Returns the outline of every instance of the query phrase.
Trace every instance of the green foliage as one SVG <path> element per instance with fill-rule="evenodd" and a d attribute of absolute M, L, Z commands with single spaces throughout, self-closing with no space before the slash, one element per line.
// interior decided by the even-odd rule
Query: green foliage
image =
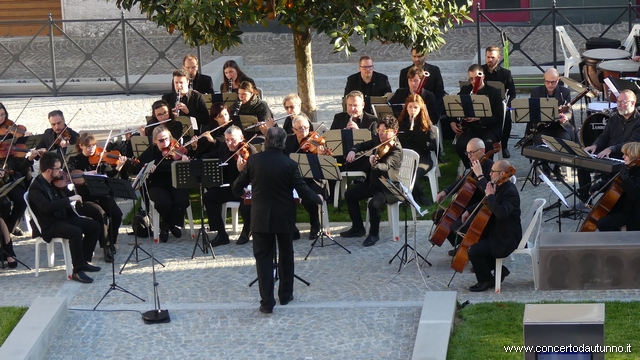
<path fill-rule="evenodd" d="M 399 43 L 408 48 L 414 46 L 419 50 L 434 51 L 444 44 L 443 34 L 457 24 L 461 24 L 463 20 L 472 20 L 468 15 L 468 8 L 471 4 L 471 0 L 466 5 L 460 6 L 449 0 L 398 0 L 394 1 L 372 0 L 350 0 L 346 1 L 314 0 L 162 0 L 151 1 L 143 0 L 116 0 L 117 7 L 129 10 L 136 6 L 151 20 L 164 27 L 171 33 L 175 30 L 179 30 L 187 43 L 193 46 L 211 43 L 214 51 L 222 52 L 241 43 L 239 26 L 244 25 L 266 24 L 268 20 L 276 20 L 281 24 L 305 33 L 312 29 L 329 36 L 336 52 L 344 51 L 348 54 L 357 50 L 349 40 L 355 35 L 361 37 L 365 44 L 373 40 L 378 40 L 384 43 Z"/>
<path fill-rule="evenodd" d="M 29 308 L 23 307 L 0 307 L 0 346 L 2 345 L 13 329 L 18 323 Z"/>

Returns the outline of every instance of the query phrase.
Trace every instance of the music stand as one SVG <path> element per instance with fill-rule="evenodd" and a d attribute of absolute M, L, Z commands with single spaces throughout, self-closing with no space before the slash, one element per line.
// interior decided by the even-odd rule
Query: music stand
<path fill-rule="evenodd" d="M 215 260 L 215 254 L 204 225 L 204 215 L 205 211 L 203 201 L 204 187 L 220 187 L 223 181 L 222 172 L 219 159 L 208 159 L 204 160 L 200 159 L 189 161 L 175 161 L 171 164 L 172 170 L 172 185 L 176 188 L 185 188 L 187 189 L 198 188 L 200 195 L 200 215 L 201 225 L 194 246 L 191 258 L 194 258 L 196 249 L 198 246 L 205 255 L 211 249 L 211 255 Z M 198 243 L 202 238 L 202 246 Z"/>
<path fill-rule="evenodd" d="M 633 92 L 637 98 L 640 98 L 640 88 L 635 82 L 616 78 L 612 76 L 608 76 L 604 81 L 608 88 L 614 95 L 617 98 L 622 90 L 629 90 Z"/>
<path fill-rule="evenodd" d="M 21 178 L 13 181 L 4 185 L 0 188 L 0 198 L 8 195 L 10 191 L 11 191 L 19 184 L 23 182 L 24 177 L 21 177 Z M 5 257 L 10 256 L 12 256 L 16 261 L 17 262 L 25 267 L 30 270 L 32 270 L 31 268 L 22 262 L 15 256 L 8 254 L 4 248 L 4 246 L 0 246 L 0 249 L 5 256 Z M 4 261 L 2 264 L 2 268 L 4 268 Z"/>
<path fill-rule="evenodd" d="M 549 186 L 553 193 L 557 196 L 558 200 L 557 199 L 556 205 L 558 209 L 558 215 L 551 218 L 544 222 L 547 222 L 556 218 L 558 219 L 559 232 L 561 232 L 561 220 L 562 216 L 561 208 L 561 204 L 564 204 L 567 209 L 571 209 L 570 208 L 565 198 L 562 194 L 557 188 L 544 173 L 538 175 L 542 181 Z"/>
<path fill-rule="evenodd" d="M 193 117 L 186 116 L 182 115 L 184 116 L 177 116 L 175 121 L 179 121 L 182 125 L 182 133 L 184 133 L 184 137 L 191 138 L 195 135 L 195 131 L 193 131 L 198 129 L 197 123 Z"/>
<path fill-rule="evenodd" d="M 431 264 L 420 254 L 416 251 L 417 243 L 417 222 L 414 220 L 414 247 L 408 244 L 408 215 L 407 210 L 410 204 L 416 212 L 422 216 L 424 216 L 429 210 L 422 211 L 419 206 L 415 201 L 410 191 L 401 183 L 395 184 L 383 176 L 380 177 L 381 183 L 395 196 L 402 199 L 402 204 L 404 205 L 405 225 L 405 240 L 403 245 L 393 257 L 389 261 L 390 265 L 395 258 L 400 259 L 400 264 L 398 270 L 399 274 L 411 261 L 415 261 L 426 287 L 426 281 L 423 275 L 422 270 L 417 260 L 419 258 L 431 266 Z M 409 254 L 409 248 L 411 251 L 411 258 Z"/>
<path fill-rule="evenodd" d="M 290 156 L 298 165 L 299 171 L 302 177 L 306 179 L 323 180 L 341 180 L 341 176 L 338 170 L 336 160 L 332 156 L 296 153 L 292 153 Z M 333 243 L 328 245 L 337 245 L 349 253 L 351 253 L 348 249 L 333 239 L 326 231 L 324 220 L 324 213 L 322 205 L 320 205 L 320 232 L 318 237 L 312 242 L 311 247 L 304 259 L 306 260 L 312 251 L 316 246 L 325 247 L 324 241 L 325 237 Z"/>
<path fill-rule="evenodd" d="M 505 84 L 499 81 L 485 81 L 487 85 L 488 85 L 497 89 L 500 90 L 501 95 L 501 99 L 505 99 Z M 466 81 L 459 81 L 459 86 L 461 90 L 465 86 L 470 86 L 472 82 Z"/>
<path fill-rule="evenodd" d="M 492 113 L 488 96 L 481 95 L 466 95 L 462 94 L 460 95 L 446 95 L 443 99 L 447 116 L 455 118 L 476 117 L 491 117 Z"/>
<path fill-rule="evenodd" d="M 143 203 L 146 210 L 146 214 L 150 214 L 148 206 L 148 194 L 146 186 L 146 180 L 153 168 L 154 163 L 153 161 L 144 165 L 135 179 L 132 185 L 132 189 L 140 192 L 143 199 L 142 203 Z M 153 263 L 153 261 L 158 262 L 161 266 L 165 267 L 163 263 L 160 262 L 148 252 L 139 245 L 137 233 L 134 230 L 134 246 L 119 272 L 121 274 L 131 258 L 135 254 L 134 261 L 139 262 L 151 258 Z M 149 257 L 142 259 L 139 258 L 138 250 L 143 252 Z M 151 228 L 148 228 L 148 237 L 152 237 Z M 135 209 L 135 200 L 132 200 L 133 204 L 133 209 Z"/>
<path fill-rule="evenodd" d="M 526 99 L 512 99 L 511 106 L 514 110 L 515 115 L 514 118 L 514 122 L 519 123 L 523 123 L 530 122 L 534 125 L 540 122 L 552 122 L 557 120 L 558 102 L 555 98 L 530 98 Z"/>
<path fill-rule="evenodd" d="M 40 141 L 42 137 L 42 135 L 40 134 L 38 135 L 31 135 L 25 138 L 27 139 L 23 141 L 27 149 L 32 149 L 36 147 Z"/>
<path fill-rule="evenodd" d="M 133 151 L 133 155 L 137 158 L 139 158 L 142 153 L 149 147 L 149 137 L 147 136 L 132 136 L 130 139 L 131 144 Z"/>
<path fill-rule="evenodd" d="M 237 93 L 231 92 L 227 92 L 229 93 L 223 93 L 221 94 L 222 98 L 222 100 L 227 107 L 227 108 L 232 109 L 235 104 L 238 100 L 238 96 Z"/>

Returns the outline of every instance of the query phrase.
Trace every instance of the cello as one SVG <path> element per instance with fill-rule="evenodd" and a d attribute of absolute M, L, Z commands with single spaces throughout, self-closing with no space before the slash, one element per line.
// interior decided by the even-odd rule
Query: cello
<path fill-rule="evenodd" d="M 451 231 L 451 226 L 463 213 L 476 190 L 477 180 L 471 176 L 474 172 L 470 171 L 464 180 L 460 181 L 460 185 L 449 193 L 452 194 L 456 194 L 449 206 L 445 211 L 437 225 L 436 229 L 430 240 L 432 244 L 431 249 L 435 245 L 441 247 Z M 485 154 L 480 161 L 481 163 L 501 150 L 500 144 L 496 142 L 493 149 Z"/>
<path fill-rule="evenodd" d="M 492 211 L 486 203 L 486 195 L 483 200 L 476 208 L 473 212 L 477 212 L 464 236 L 462 241 L 457 250 L 455 256 L 452 261 L 451 268 L 457 272 L 462 273 L 466 265 L 469 260 L 468 253 L 469 248 L 478 242 L 484 233 L 487 225 L 492 215 Z M 509 166 L 505 171 L 504 169 L 505 174 L 501 176 L 496 183 L 497 187 L 508 181 L 511 176 L 515 175 L 516 171 L 513 166 Z M 472 218 L 471 214 L 468 219 Z"/>

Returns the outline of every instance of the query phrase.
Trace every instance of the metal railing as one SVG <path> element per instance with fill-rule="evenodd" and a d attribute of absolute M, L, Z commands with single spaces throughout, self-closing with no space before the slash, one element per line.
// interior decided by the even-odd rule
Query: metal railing
<path fill-rule="evenodd" d="M 125 94 L 149 92 L 149 88 L 141 85 L 150 75 L 169 73 L 182 65 L 182 58 L 189 50 L 179 33 L 154 37 L 145 34 L 135 26 L 142 23 L 150 24 L 146 18 L 126 18 L 123 11 L 119 19 L 66 20 L 53 20 L 50 14 L 47 20 L 9 21 L 0 21 L 0 26 L 42 25 L 33 37 L 7 38 L 0 38 L 0 83 L 19 83 L 32 85 L 22 93 L 19 87 L 10 95 L 39 95 L 50 96 L 86 94 L 86 91 L 72 85 L 77 82 L 88 81 L 112 82 L 109 89 L 102 88 L 96 91 L 102 94 Z M 85 23 L 90 26 L 113 23 L 113 26 L 103 25 L 104 35 L 97 37 L 86 38 L 72 37 L 64 29 L 66 24 Z M 197 46 L 197 56 L 201 65 L 201 49 Z M 112 48 L 122 46 L 121 52 Z M 81 71 L 92 66 L 93 70 Z M 131 63 L 136 64 L 133 70 Z"/>
<path fill-rule="evenodd" d="M 569 25 L 584 40 L 588 39 L 576 24 L 572 23 L 565 14 L 569 12 L 582 11 L 604 11 L 619 10 L 620 12 L 617 16 L 597 37 L 603 37 L 611 30 L 613 26 L 627 16 L 625 20 L 628 25 L 628 32 L 630 32 L 636 19 L 640 13 L 640 6 L 631 4 L 625 5 L 597 6 L 563 7 L 557 7 L 554 0 L 551 7 L 519 8 L 485 9 L 480 9 L 480 3 L 477 3 L 476 20 L 478 63 L 482 65 L 484 52 L 482 45 L 482 39 L 481 22 L 485 22 L 500 33 L 504 31 L 504 27 L 498 25 L 488 17 L 488 14 L 495 13 L 518 12 L 526 11 L 531 12 L 539 12 L 543 13 L 540 19 L 533 25 L 527 25 L 533 27 L 518 41 L 511 37 L 508 32 L 505 32 L 511 46 L 509 50 L 509 55 L 517 52 L 526 58 L 532 65 L 536 67 L 542 72 L 544 71 L 540 64 L 529 55 L 524 49 L 523 44 L 528 41 L 532 41 L 531 36 L 537 29 L 544 25 L 551 25 L 551 30 L 550 35 L 552 44 L 553 66 L 557 67 L 558 63 L 557 52 L 557 44 L 556 25 Z M 551 24 L 544 23 L 551 16 Z"/>

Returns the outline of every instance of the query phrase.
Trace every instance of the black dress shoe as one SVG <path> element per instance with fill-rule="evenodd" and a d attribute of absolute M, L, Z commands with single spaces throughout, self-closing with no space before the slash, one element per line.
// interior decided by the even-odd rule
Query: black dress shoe
<path fill-rule="evenodd" d="M 163 243 L 167 243 L 168 241 L 168 230 L 161 230 L 159 237 L 159 241 Z"/>
<path fill-rule="evenodd" d="M 228 244 L 230 243 L 229 237 L 227 233 L 223 233 L 219 232 L 218 234 L 211 243 L 212 246 L 215 247 Z"/>
<path fill-rule="evenodd" d="M 292 236 L 292 240 L 299 240 L 301 236 L 300 237 L 300 233 L 298 229 L 296 228 L 297 229 L 293 232 Z"/>
<path fill-rule="evenodd" d="M 238 239 L 236 244 L 239 245 L 243 245 L 249 242 L 249 235 L 244 233 L 241 233 L 240 237 Z"/>
<path fill-rule="evenodd" d="M 171 233 L 174 237 L 179 238 L 182 236 L 181 230 L 176 226 L 173 226 L 170 230 Z"/>
<path fill-rule="evenodd" d="M 13 269 L 17 268 L 18 264 L 17 260 L 12 262 L 7 262 L 7 265 L 9 269 Z"/>
<path fill-rule="evenodd" d="M 455 256 L 456 252 L 455 248 L 450 250 L 446 253 L 450 256 Z"/>
<path fill-rule="evenodd" d="M 273 309 L 271 308 L 267 308 L 266 306 L 262 305 L 260 305 L 259 311 L 262 313 L 266 314 L 270 314 L 273 313 Z"/>
<path fill-rule="evenodd" d="M 346 231 L 340 233 L 340 236 L 345 238 L 352 237 L 361 237 L 367 234 L 364 228 L 353 228 L 352 226 L 352 228 Z"/>
<path fill-rule="evenodd" d="M 309 240 L 314 240 L 318 238 L 319 234 L 319 230 L 313 229 L 311 229 L 309 235 Z"/>
<path fill-rule="evenodd" d="M 13 229 L 12 235 L 20 237 L 24 235 L 24 233 L 19 227 L 15 227 L 14 231 Z"/>
<path fill-rule="evenodd" d="M 509 277 L 510 272 L 509 269 L 504 266 L 502 266 L 501 279 L 501 284 L 508 275 Z"/>
<path fill-rule="evenodd" d="M 94 266 L 90 264 L 86 263 L 82 270 L 86 272 L 97 272 L 101 270 L 101 268 L 96 266 Z"/>
<path fill-rule="evenodd" d="M 83 283 L 92 283 L 93 281 L 93 279 L 88 276 L 82 271 L 77 271 L 79 272 L 74 272 L 72 275 L 72 280 L 74 280 Z"/>
<path fill-rule="evenodd" d="M 379 236 L 377 235 L 368 235 L 366 239 L 364 240 L 363 245 L 364 247 L 368 247 L 373 245 L 379 240 Z"/>
<path fill-rule="evenodd" d="M 487 290 L 491 288 L 493 284 L 490 282 L 481 282 L 483 283 L 478 283 L 474 285 L 469 288 L 469 291 L 474 292 L 482 292 Z"/>
<path fill-rule="evenodd" d="M 104 255 L 104 259 L 106 263 L 112 263 L 114 259 L 109 246 L 105 246 L 103 249 Z"/>
<path fill-rule="evenodd" d="M 286 305 L 294 299 L 293 295 L 289 295 L 291 296 L 287 299 L 281 299 L 280 301 L 280 305 Z"/>
<path fill-rule="evenodd" d="M 117 251 L 115 244 L 111 244 L 109 245 L 112 255 L 114 255 L 118 252 Z"/>
<path fill-rule="evenodd" d="M 510 153 L 509 151 L 506 147 L 502 149 L 502 154 L 503 158 L 510 158 Z"/>

